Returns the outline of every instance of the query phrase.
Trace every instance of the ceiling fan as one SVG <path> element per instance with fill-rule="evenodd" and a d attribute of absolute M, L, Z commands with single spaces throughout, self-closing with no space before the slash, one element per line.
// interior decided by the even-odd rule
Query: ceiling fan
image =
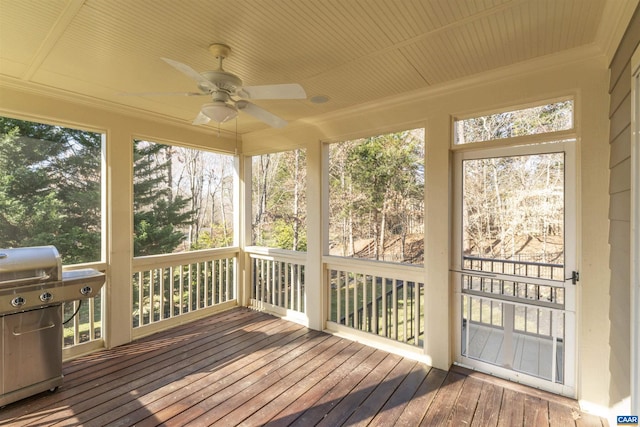
<path fill-rule="evenodd" d="M 203 105 L 199 113 L 192 124 L 197 125 L 206 123 L 211 120 L 217 123 L 223 123 L 236 117 L 240 110 L 254 117 L 275 128 L 279 128 L 284 126 L 288 123 L 283 119 L 247 100 L 252 99 L 306 99 L 306 93 L 300 84 L 284 84 L 249 86 L 242 86 L 242 80 L 237 76 L 222 69 L 222 62 L 229 55 L 231 48 L 224 44 L 216 43 L 209 46 L 209 51 L 219 60 L 217 69 L 200 73 L 187 65 L 167 58 L 160 58 L 179 71 L 196 81 L 200 92 L 161 93 L 149 93 L 137 95 L 172 95 L 195 96 L 211 96 L 212 101 Z"/>

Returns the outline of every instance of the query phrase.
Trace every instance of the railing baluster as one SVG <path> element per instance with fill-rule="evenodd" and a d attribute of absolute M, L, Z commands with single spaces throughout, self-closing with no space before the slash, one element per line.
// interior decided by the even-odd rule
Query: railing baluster
<path fill-rule="evenodd" d="M 372 330 L 375 334 L 379 334 L 378 321 L 377 297 L 377 276 L 372 275 Z"/>
<path fill-rule="evenodd" d="M 149 270 L 149 323 L 155 322 L 155 306 L 154 302 L 155 298 L 155 273 L 156 269 Z"/>
<path fill-rule="evenodd" d="M 336 285 L 337 287 L 336 298 L 336 302 L 337 306 L 336 307 L 337 317 L 336 321 L 339 323 L 342 323 L 341 320 L 342 313 L 341 304 L 342 299 L 341 284 L 342 271 L 337 271 Z"/>
<path fill-rule="evenodd" d="M 403 280 L 402 290 L 403 312 L 403 334 L 401 342 L 408 342 L 408 327 L 407 329 L 408 324 L 409 314 L 408 310 L 407 291 L 407 281 Z"/>
<path fill-rule="evenodd" d="M 417 291 L 416 300 L 414 304 L 416 310 L 416 314 L 414 316 L 415 328 L 414 326 L 415 333 L 413 334 L 414 344 L 419 346 L 420 342 L 420 335 L 421 325 L 420 318 L 421 320 L 420 312 L 420 308 L 423 303 L 422 298 L 424 285 L 420 286 L 420 283 L 415 283 L 415 290 Z"/>
<path fill-rule="evenodd" d="M 202 263 L 198 262 L 196 265 L 196 308 L 201 308 L 202 306 L 202 294 L 201 290 L 202 282 Z"/>
<path fill-rule="evenodd" d="M 359 284 L 358 277 L 359 275 L 356 273 L 354 273 L 353 280 L 353 327 L 360 329 L 358 311 L 358 282 Z"/>
<path fill-rule="evenodd" d="M 175 284 L 174 277 L 174 270 L 173 266 L 169 266 L 169 271 L 169 317 L 174 317 L 175 313 L 175 301 L 174 288 Z"/>
<path fill-rule="evenodd" d="M 349 311 L 350 306 L 349 299 L 349 291 L 350 275 L 348 272 L 344 272 L 344 280 L 345 290 L 344 295 L 345 301 L 344 299 L 345 319 L 345 325 L 349 326 L 349 315 L 350 309 Z"/>
<path fill-rule="evenodd" d="M 144 318 L 143 314 L 144 308 L 143 302 L 144 284 L 144 274 L 142 271 L 137 273 L 138 275 L 138 314 L 139 318 L 138 321 L 138 325 L 141 326 L 144 324 Z"/>
<path fill-rule="evenodd" d="M 181 316 L 184 312 L 184 265 L 180 265 L 179 268 L 179 287 L 180 285 L 179 292 L 179 296 L 180 302 L 179 309 L 179 313 Z"/>
<path fill-rule="evenodd" d="M 382 304 L 382 335 L 389 338 L 388 318 L 387 297 L 387 278 L 383 277 L 381 279 L 381 291 L 380 295 Z"/>
<path fill-rule="evenodd" d="M 158 269 L 159 281 L 159 320 L 165 319 L 165 296 L 164 292 L 165 288 L 164 273 L 164 268 L 160 268 L 162 269 Z"/>
<path fill-rule="evenodd" d="M 214 287 L 213 289 L 214 281 L 211 272 L 210 268 L 209 261 L 203 261 L 203 267 L 204 271 L 203 272 L 203 289 L 204 293 L 202 306 L 207 307 L 210 305 L 209 298 L 213 293 Z"/>
<path fill-rule="evenodd" d="M 216 292 L 215 291 L 216 296 L 216 300 L 219 304 L 224 301 L 223 297 L 224 275 L 225 272 L 221 265 L 223 260 L 216 260 L 217 267 L 216 265 L 217 276 L 217 280 L 216 282 L 215 277 L 212 273 L 212 290 L 215 285 Z M 217 281 L 217 287 L 216 285 Z"/>
<path fill-rule="evenodd" d="M 276 264 L 275 262 L 277 269 L 277 300 L 276 304 L 279 306 L 282 306 L 282 271 L 284 262 L 277 262 Z"/>
<path fill-rule="evenodd" d="M 304 272 L 304 265 L 300 264 L 297 264 L 296 269 L 298 273 L 297 276 L 297 284 L 298 312 L 305 312 L 305 301 L 303 297 L 303 292 L 304 282 L 303 278 Z"/>
<path fill-rule="evenodd" d="M 398 313 L 397 292 L 397 280 L 392 278 L 392 338 L 397 341 L 398 337 Z"/>
<path fill-rule="evenodd" d="M 362 330 L 367 331 L 365 332 L 370 332 L 370 328 L 371 326 L 369 313 L 368 306 L 369 306 L 367 296 L 367 275 L 363 273 L 362 277 L 363 293 L 362 305 L 363 315 L 363 319 L 362 321 L 363 325 Z"/>

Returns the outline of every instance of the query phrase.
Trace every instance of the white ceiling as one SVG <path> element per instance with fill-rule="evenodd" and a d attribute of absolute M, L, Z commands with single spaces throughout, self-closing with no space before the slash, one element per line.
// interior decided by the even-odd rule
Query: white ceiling
<path fill-rule="evenodd" d="M 306 100 L 269 100 L 254 102 L 289 121 L 300 120 L 394 95 L 434 86 L 543 56 L 587 46 L 595 46 L 604 54 L 617 28 L 621 25 L 625 0 L 235 0 L 0 0 L 0 84 L 18 84 L 42 91 L 53 89 L 111 106 L 125 106 L 191 123 L 206 97 L 122 96 L 123 92 L 195 91 L 195 83 L 162 61 L 161 56 L 174 59 L 201 71 L 215 68 L 215 61 L 207 46 L 219 41 L 232 47 L 231 55 L 225 62 L 225 69 L 241 77 L 246 85 L 300 82 L 309 97 L 326 94 L 330 101 L 319 105 Z M 240 134 L 263 129 L 266 125 L 241 112 L 237 124 Z M 234 129 L 236 122 L 228 122 L 222 128 Z"/>

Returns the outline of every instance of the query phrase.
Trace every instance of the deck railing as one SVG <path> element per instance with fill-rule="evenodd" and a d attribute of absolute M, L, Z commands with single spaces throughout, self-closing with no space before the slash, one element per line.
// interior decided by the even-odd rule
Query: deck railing
<path fill-rule="evenodd" d="M 236 296 L 236 275 L 238 250 L 234 248 L 221 248 L 173 254 L 146 256 L 134 258 L 133 266 L 132 291 L 133 295 L 132 320 L 134 329 L 165 320 L 182 316 L 235 300 Z"/>
<path fill-rule="evenodd" d="M 328 320 L 337 324 L 416 346 L 422 346 L 424 338 L 424 300 L 425 296 L 424 271 L 423 266 L 414 266 L 340 257 L 325 257 L 325 265 L 329 298 L 328 309 Z"/>
<path fill-rule="evenodd" d="M 279 249 L 273 249 L 261 247 L 249 247 L 245 249 L 250 259 L 250 274 L 251 280 L 250 303 L 253 307 L 277 312 L 281 314 L 291 311 L 303 314 L 305 313 L 305 275 L 306 253 Z"/>

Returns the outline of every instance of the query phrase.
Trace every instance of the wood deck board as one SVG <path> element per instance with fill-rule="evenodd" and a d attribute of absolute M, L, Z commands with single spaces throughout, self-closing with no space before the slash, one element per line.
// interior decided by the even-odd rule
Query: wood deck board
<path fill-rule="evenodd" d="M 498 417 L 501 407 L 503 391 L 501 387 L 485 382 L 482 387 L 472 422 L 472 427 L 493 427 L 497 425 Z"/>
<path fill-rule="evenodd" d="M 372 366 L 361 381 L 347 394 L 341 397 L 340 401 L 332 407 L 331 411 L 329 411 L 317 425 L 329 427 L 339 425 L 343 425 L 348 418 L 353 414 L 384 380 L 389 373 L 400 361 L 401 357 L 391 354 L 385 354 L 383 360 L 375 366 Z"/>
<path fill-rule="evenodd" d="M 535 390 L 458 367 L 445 371 L 408 359 L 250 310 L 237 308 L 140 339 L 130 344 L 84 356 L 64 364 L 65 384 L 55 393 L 43 393 L 8 405 L 0 411 L 0 426 L 53 425 L 117 426 L 196 425 L 208 424 L 253 426 L 262 425 L 278 426 L 341 425 L 408 426 L 441 424 L 490 426 L 537 425 L 559 426 L 606 425 L 600 418 L 580 412 L 576 401 Z"/>
<path fill-rule="evenodd" d="M 525 395 L 509 389 L 504 389 L 503 396 L 498 422 L 498 427 L 512 427 L 523 426 L 524 422 L 524 401 Z"/>
<path fill-rule="evenodd" d="M 432 368 L 414 396 L 409 402 L 396 423 L 397 426 L 406 426 L 404 427 L 414 426 L 421 422 L 444 381 L 448 373 L 442 370 Z"/>
<path fill-rule="evenodd" d="M 342 384 L 342 380 L 347 376 L 355 369 L 362 364 L 365 359 L 375 351 L 373 348 L 354 343 L 359 347 L 358 351 L 345 362 L 327 376 L 316 383 L 298 399 L 290 402 L 284 410 L 269 421 L 267 425 L 271 427 L 287 426 L 291 424 L 306 412 L 310 408 L 319 408 L 322 404 L 322 399 L 325 399 L 329 392 L 335 388 L 337 384 Z"/>
<path fill-rule="evenodd" d="M 336 355 L 327 360 L 307 374 L 306 373 L 294 384 L 278 396 L 269 400 L 261 409 L 250 414 L 239 426 L 252 426 L 265 424 L 265 420 L 274 420 L 269 425 L 277 425 L 279 420 L 283 425 L 287 425 L 294 420 L 292 419 L 285 421 L 288 415 L 297 413 L 292 407 L 291 402 L 299 402 L 303 403 L 308 402 L 313 386 L 318 384 L 325 378 L 342 366 L 359 351 L 363 347 L 355 343 L 351 342 Z M 306 405 L 299 408 L 299 410 L 303 410 Z"/>
<path fill-rule="evenodd" d="M 376 414 L 371 423 L 372 426 L 388 426 L 395 425 L 409 403 L 416 394 L 420 386 L 428 375 L 430 368 L 423 364 L 417 362 L 388 400 L 383 408 Z"/>
<path fill-rule="evenodd" d="M 366 426 L 370 424 L 374 416 L 380 412 L 382 408 L 387 402 L 396 389 L 409 374 L 417 362 L 406 359 L 402 359 L 393 369 L 384 380 L 377 385 L 375 389 L 349 418 L 346 423 L 351 426 Z"/>
<path fill-rule="evenodd" d="M 524 401 L 524 422 L 525 426 L 549 426 L 549 419 L 548 412 L 549 402 L 533 396 L 525 396 Z"/>
<path fill-rule="evenodd" d="M 473 378 L 466 378 L 463 384 L 457 400 L 454 406 L 449 423 L 450 426 L 463 426 L 470 425 L 474 417 L 481 392 L 483 384 L 481 381 Z"/>
<path fill-rule="evenodd" d="M 441 426 L 447 424 L 449 420 L 463 385 L 466 377 L 460 374 L 453 372 L 449 372 L 439 389 L 427 412 L 420 425 L 423 426 Z"/>
<path fill-rule="evenodd" d="M 63 384 L 57 392 L 53 394 L 40 395 L 38 399 L 27 399 L 23 401 L 24 405 L 7 407 L 3 411 L 3 416 L 17 418 L 26 413 L 31 418 L 42 409 L 54 404 L 63 404 L 68 400 L 74 401 L 81 396 L 77 404 L 82 406 L 85 401 L 100 395 L 106 390 L 112 389 L 116 392 L 120 391 L 117 386 L 118 382 L 132 382 L 139 378 L 145 383 L 145 373 L 156 371 L 166 365 L 170 365 L 176 362 L 173 358 L 190 350 L 191 346 L 176 346 L 150 350 L 142 344 L 123 347 L 107 352 L 95 353 L 102 355 L 102 362 L 92 355 L 86 358 L 92 362 L 87 362 L 82 369 L 68 372 L 65 365 L 64 373 L 65 377 Z M 251 318 L 247 317 L 244 322 L 248 330 L 256 329 L 273 323 L 274 319 L 267 316 L 256 319 L 255 326 L 250 322 Z M 218 335 L 227 333 L 232 329 L 222 328 L 210 337 L 215 340 Z M 193 345 L 197 346 L 201 344 L 199 340 L 194 340 Z M 246 332 L 237 336 L 246 339 Z M 238 325 L 233 321 L 230 328 L 234 328 Z M 163 342 L 162 337 L 158 342 Z M 20 425 L 16 419 L 16 425 Z M 74 360 L 73 365 L 78 363 Z"/>
<path fill-rule="evenodd" d="M 180 354 L 177 359 L 165 360 L 160 364 L 153 364 L 133 377 L 121 377 L 117 383 L 108 383 L 93 391 L 96 395 L 91 399 L 86 400 L 72 410 L 77 414 L 68 420 L 69 425 L 85 423 L 91 421 L 97 425 L 104 421 L 115 421 L 123 409 L 132 410 L 140 407 L 143 413 L 149 412 L 146 406 L 156 400 L 165 390 L 165 386 L 175 387 L 174 383 L 187 375 L 196 380 L 201 370 L 220 368 L 230 357 L 234 357 L 239 352 L 246 352 L 250 345 L 261 338 L 268 342 L 269 338 L 260 328 L 228 341 L 224 344 L 215 342 L 215 346 L 210 347 L 200 346 L 198 350 Z M 131 394 L 143 397 L 131 402 Z M 103 412 L 112 407 L 117 407 L 116 411 Z M 247 335 L 255 337 L 253 339 L 245 339 Z M 130 425 L 127 420 L 121 425 Z M 117 389 L 111 386 L 117 384 Z"/>
<path fill-rule="evenodd" d="M 151 425 L 157 420 L 170 418 L 194 405 L 194 401 L 198 401 L 198 397 L 203 395 L 201 391 L 215 383 L 219 390 L 226 384 L 231 385 L 243 375 L 248 375 L 263 364 L 282 356 L 283 352 L 300 343 L 308 337 L 311 332 L 301 327 L 299 330 L 293 331 L 284 338 L 274 343 L 282 347 L 278 351 L 271 340 L 258 341 L 243 350 L 248 356 L 222 367 L 208 366 L 203 367 L 202 372 L 197 374 L 191 374 L 171 383 L 169 388 L 163 387 L 150 393 L 139 400 L 143 405 L 127 415 L 124 419 L 113 425 L 129 425 L 133 423 L 139 423 L 136 425 L 145 425 L 144 418 L 150 418 Z M 151 419 L 149 413 L 156 414 Z M 251 363 L 256 361 L 260 363 Z"/>

